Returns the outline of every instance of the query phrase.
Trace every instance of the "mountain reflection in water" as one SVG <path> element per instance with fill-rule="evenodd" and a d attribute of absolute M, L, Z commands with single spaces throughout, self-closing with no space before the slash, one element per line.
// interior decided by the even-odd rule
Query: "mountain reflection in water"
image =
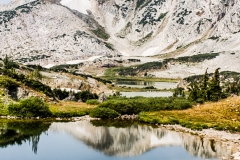
<path fill-rule="evenodd" d="M 161 128 L 154 128 L 150 126 L 144 125 L 133 124 L 124 128 L 120 127 L 98 126 L 94 126 L 91 122 L 85 121 L 79 121 L 81 122 L 57 123 L 52 123 L 50 127 L 51 131 L 59 132 L 63 132 L 67 133 L 71 135 L 75 138 L 83 142 L 89 146 L 107 155 L 114 156 L 133 156 L 140 155 L 156 147 L 165 146 L 181 146 L 185 148 L 191 155 L 200 157 L 205 159 L 211 158 L 215 158 L 228 157 L 234 152 L 236 148 L 233 142 L 225 142 L 215 141 L 200 137 L 189 134 L 176 132 L 168 130 Z"/>
<path fill-rule="evenodd" d="M 198 157 L 205 159 L 218 159 L 222 157 L 229 157 L 232 153 L 236 152 L 236 147 L 234 143 L 228 142 L 215 141 L 189 134 L 171 131 L 163 128 L 154 128 L 150 126 L 122 121 L 121 122 L 111 121 L 110 123 L 98 121 L 85 121 L 61 123 L 53 122 L 55 123 L 38 121 L 9 121 L 1 122 L 0 120 L 0 147 L 5 149 L 0 150 L 1 156 L 11 157 L 13 146 L 21 145 L 24 146 L 28 142 L 32 147 L 33 155 L 21 148 L 18 147 L 14 152 L 19 151 L 24 153 L 23 157 L 26 158 L 30 156 L 34 159 L 38 158 L 43 159 L 47 158 L 45 153 L 51 150 L 50 159 L 58 157 L 60 146 L 64 150 L 69 149 L 69 154 L 67 151 L 63 154 L 67 156 L 78 154 L 79 150 L 83 149 L 83 146 L 78 146 L 77 143 L 95 149 L 91 151 L 87 150 L 88 154 L 84 159 L 92 157 L 97 155 L 96 150 L 106 156 L 101 159 L 108 159 L 110 157 L 122 159 L 134 157 L 138 159 L 144 158 L 144 153 L 158 147 L 168 148 L 168 154 L 175 154 L 176 147 L 184 149 L 191 155 L 195 157 L 187 159 L 199 159 Z M 79 155 L 71 159 L 79 159 Z M 66 137 L 73 137 L 72 140 Z M 68 141 L 72 141 L 68 143 L 63 143 Z M 49 134 L 43 134 L 41 133 L 51 133 Z M 150 154 L 148 155 L 152 156 L 154 155 Z"/>

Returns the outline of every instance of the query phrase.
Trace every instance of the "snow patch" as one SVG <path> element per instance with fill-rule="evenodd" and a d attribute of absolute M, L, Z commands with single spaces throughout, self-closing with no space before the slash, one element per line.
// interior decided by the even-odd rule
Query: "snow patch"
<path fill-rule="evenodd" d="M 68 92 L 72 91 L 76 93 L 79 92 L 81 92 L 81 90 L 79 90 L 71 88 L 59 88 L 63 91 L 66 90 Z"/>
<path fill-rule="evenodd" d="M 142 56 L 150 56 L 154 55 L 154 53 L 161 47 L 153 47 L 148 49 L 142 53 Z"/>
<path fill-rule="evenodd" d="M 48 69 L 56 65 L 52 64 L 49 64 L 45 66 L 43 66 L 43 68 L 47 68 Z"/>
<path fill-rule="evenodd" d="M 124 51 L 120 51 L 120 52 L 122 55 L 123 56 L 129 57 L 131 55 L 128 54 Z"/>
<path fill-rule="evenodd" d="M 63 0 L 60 2 L 63 6 L 64 5 L 74 10 L 76 10 L 82 13 L 87 14 L 87 10 L 91 10 L 92 6 L 90 0 Z"/>
<path fill-rule="evenodd" d="M 103 56 L 93 56 L 85 60 L 75 60 L 66 62 L 66 64 L 78 64 L 82 62 L 91 61 L 93 61 L 98 58 L 101 58 Z"/>

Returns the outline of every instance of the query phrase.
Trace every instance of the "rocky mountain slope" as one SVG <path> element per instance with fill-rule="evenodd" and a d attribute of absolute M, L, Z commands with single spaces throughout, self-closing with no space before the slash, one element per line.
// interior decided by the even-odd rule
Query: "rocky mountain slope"
<path fill-rule="evenodd" d="M 220 1 L 214 0 L 196 1 L 174 0 L 65 0 L 16 0 L 7 5 L 0 7 L 0 56 L 7 54 L 12 55 L 15 59 L 23 63 L 33 63 L 43 65 L 65 63 L 72 60 L 83 59 L 93 56 L 105 56 L 121 54 L 127 56 L 157 56 L 156 60 L 167 57 L 171 57 L 190 56 L 198 54 L 202 54 L 221 53 L 217 58 L 192 66 L 186 65 L 174 66 L 166 72 L 156 73 L 152 73 L 159 76 L 167 77 L 174 74 L 178 77 L 199 73 L 203 73 L 207 66 L 211 72 L 219 66 L 224 70 L 239 71 L 240 29 L 240 2 L 235 0 L 224 0 Z"/>
<path fill-rule="evenodd" d="M 87 24 L 71 11 L 67 8 L 53 3 L 37 0 L 17 7 L 11 10 L 2 11 L 0 14 L 0 49 L 1 47 L 0 53 L 2 57 L 6 54 L 11 55 L 15 59 L 22 63 L 35 61 L 33 62 L 36 64 L 46 65 L 50 63 L 64 63 L 71 60 L 79 59 L 93 55 L 114 55 L 117 51 L 113 51 L 109 44 L 94 36 L 88 29 Z"/>

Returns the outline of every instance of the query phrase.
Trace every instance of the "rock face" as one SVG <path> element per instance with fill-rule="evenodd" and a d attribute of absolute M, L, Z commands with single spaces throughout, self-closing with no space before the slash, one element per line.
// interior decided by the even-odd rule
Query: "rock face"
<path fill-rule="evenodd" d="M 120 52 L 132 55 L 142 56 L 158 54 L 165 54 L 176 50 L 180 50 L 175 54 L 180 54 L 184 51 L 185 54 L 210 53 L 211 51 L 218 52 L 226 51 L 230 50 L 234 52 L 239 50 L 239 44 L 240 19 L 239 1 L 231 0 L 220 1 L 212 0 L 201 1 L 169 0 L 170 1 L 162 0 L 130 0 L 126 1 L 120 0 L 113 0 L 103 1 L 87 0 L 86 2 L 75 0 L 69 1 L 65 4 L 64 0 L 61 3 L 86 14 L 86 10 L 90 10 L 90 16 L 94 18 L 100 25 L 102 25 L 111 36 L 110 41 Z M 86 6 L 84 7 L 74 7 L 76 6 Z M 79 3 L 81 5 L 73 5 Z"/>
<path fill-rule="evenodd" d="M 219 52 L 220 56 L 207 64 L 207 68 L 216 67 L 229 67 L 228 70 L 239 71 L 239 69 L 231 67 L 239 64 L 240 36 L 240 1 L 232 0 L 224 0 L 220 1 L 216 0 L 194 1 L 176 0 L 108 0 L 44 0 L 16 0 L 8 5 L 0 6 L 0 56 L 7 54 L 11 55 L 15 59 L 24 63 L 31 63 L 44 65 L 64 63 L 71 60 L 84 59 L 87 57 L 101 55 L 114 55 L 119 54 L 133 56 L 145 56 L 160 55 L 164 57 L 190 56 L 192 55 Z M 203 68 L 201 72 L 206 69 L 202 64 L 194 68 Z M 172 73 L 177 74 L 178 71 L 173 70 Z"/>
<path fill-rule="evenodd" d="M 95 55 L 113 55 L 118 53 L 111 48 L 110 45 L 91 33 L 88 25 L 69 9 L 60 5 L 49 2 L 47 1 L 37 0 L 17 7 L 13 9 L 0 12 L 0 52 L 0 56 L 7 54 L 11 56 L 16 60 L 23 63 L 31 63 L 45 65 L 53 63 L 57 64 L 60 63 L 64 63 L 71 60 L 80 59 Z M 2 6 L 0 10 L 4 10 Z"/>

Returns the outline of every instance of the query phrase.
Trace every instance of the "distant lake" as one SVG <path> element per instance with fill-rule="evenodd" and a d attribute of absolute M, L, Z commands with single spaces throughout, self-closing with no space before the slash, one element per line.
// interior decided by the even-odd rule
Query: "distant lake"
<path fill-rule="evenodd" d="M 234 143 L 215 141 L 185 133 L 181 133 L 164 129 L 165 128 L 154 128 L 150 126 L 127 122 L 116 122 L 111 121 L 112 126 L 105 122 L 98 121 L 88 122 L 90 121 L 68 122 L 64 123 L 60 122 L 52 122 L 54 123 L 38 121 L 22 121 L 16 122 L 12 120 L 0 122 L 0 154 L 2 160 L 68 160 L 138 160 L 144 160 L 148 159 L 153 160 L 205 160 L 210 159 L 215 160 L 219 160 L 223 157 L 227 157 L 234 152 Z"/>
<path fill-rule="evenodd" d="M 117 80 L 116 83 L 119 86 L 133 87 L 136 88 L 143 88 L 148 86 L 152 86 L 158 89 L 168 89 L 175 88 L 177 84 L 178 83 L 170 82 L 153 82 L 137 81 L 133 81 L 121 80 Z"/>
<path fill-rule="evenodd" d="M 120 92 L 122 96 L 131 97 L 141 96 L 144 97 L 169 97 L 173 95 L 173 93 L 168 91 L 163 91 L 159 92 Z"/>

